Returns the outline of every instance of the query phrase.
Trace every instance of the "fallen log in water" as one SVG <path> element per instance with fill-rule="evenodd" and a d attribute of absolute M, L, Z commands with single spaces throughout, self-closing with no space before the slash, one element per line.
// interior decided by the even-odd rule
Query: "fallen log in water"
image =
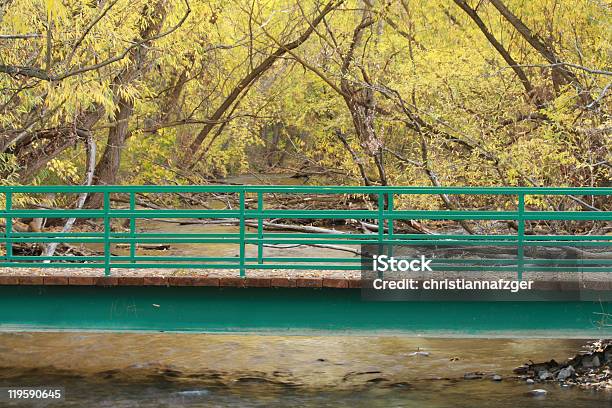
<path fill-rule="evenodd" d="M 159 251 L 168 250 L 172 247 L 171 246 L 170 244 L 154 244 L 136 243 L 136 248 L 140 249 L 151 250 L 157 250 Z M 116 243 L 118 244 L 113 244 L 118 248 L 130 248 L 131 244 L 127 243 Z"/>
<path fill-rule="evenodd" d="M 100 252 L 82 247 L 78 247 L 64 243 L 60 243 L 56 248 L 56 252 L 58 256 L 62 255 L 63 256 L 69 255 L 74 256 L 93 256 L 103 254 Z M 16 256 L 42 256 L 44 248 L 41 244 L 35 243 L 12 243 L 13 254 Z"/>

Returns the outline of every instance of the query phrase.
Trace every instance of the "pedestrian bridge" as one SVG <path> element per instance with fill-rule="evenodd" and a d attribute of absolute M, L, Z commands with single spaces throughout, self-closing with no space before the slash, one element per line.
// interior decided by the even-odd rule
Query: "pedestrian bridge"
<path fill-rule="evenodd" d="M 0 238 L 0 330 L 71 330 L 241 332 L 387 332 L 432 336 L 459 336 L 610 337 L 612 333 L 612 213 L 609 209 L 612 188 L 526 188 L 287 186 L 208 185 L 204 186 L 0 186 L 0 222 L 4 230 Z M 368 297 L 369 279 L 364 278 L 370 253 L 387 254 L 428 253 L 435 278 L 535 280 L 540 295 L 528 299 L 499 296 L 495 293 L 468 298 L 442 293 L 436 298 Z M 150 232 L 137 227 L 145 219 L 172 222 L 183 220 L 231 223 L 236 226 L 229 231 Z M 233 254 L 184 255 L 170 251 L 140 252 L 142 245 L 175 245 L 192 244 L 201 246 L 234 245 Z M 99 193 L 103 198 L 103 208 L 59 209 L 43 203 L 47 194 L 75 197 Z M 59 253 L 45 254 L 45 249 L 54 242 L 97 249 L 90 254 Z M 62 219 L 55 227 L 34 231 L 16 227 L 25 219 Z M 98 220 L 97 228 L 67 228 L 72 219 Z M 309 256 L 296 256 L 280 249 L 310 247 Z M 168 208 L 178 197 L 194 204 L 191 208 Z"/>

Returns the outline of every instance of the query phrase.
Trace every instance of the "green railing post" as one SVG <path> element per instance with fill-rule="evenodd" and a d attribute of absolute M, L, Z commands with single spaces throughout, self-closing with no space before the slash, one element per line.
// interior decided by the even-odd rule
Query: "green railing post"
<path fill-rule="evenodd" d="M 130 263 L 136 263 L 135 257 L 136 253 L 136 244 L 134 240 L 135 238 L 136 227 L 135 224 L 135 218 L 133 212 L 135 209 L 135 193 L 130 191 L 130 198 L 129 207 L 131 215 L 130 218 L 130 237 L 132 240 L 130 243 Z"/>
<path fill-rule="evenodd" d="M 393 256 L 394 248 L 393 242 L 394 236 L 393 238 L 394 232 L 394 222 L 393 218 L 389 217 L 387 220 L 388 228 L 388 237 L 391 242 L 389 246 L 387 251 L 389 256 Z M 386 215 L 391 216 L 393 212 L 394 206 L 394 193 L 388 193 L 387 202 L 388 211 Z"/>
<path fill-rule="evenodd" d="M 383 246 L 384 234 L 384 220 L 385 222 L 384 213 L 384 194 L 379 192 L 378 197 L 378 237 L 379 245 Z"/>
<path fill-rule="evenodd" d="M 525 211 L 525 194 L 519 192 L 518 198 L 517 237 L 517 246 L 518 254 L 517 264 L 518 280 L 522 280 L 524 268 L 524 249 L 525 227 L 524 213 Z"/>
<path fill-rule="evenodd" d="M 111 230 L 110 223 L 110 213 L 109 215 L 110 207 L 110 194 L 107 190 L 103 193 L 104 211 L 104 264 L 105 276 L 110 276 L 111 271 L 110 268 L 110 258 L 111 254 L 110 239 L 110 234 Z"/>
<path fill-rule="evenodd" d="M 258 201 L 257 208 L 260 215 L 258 218 L 258 232 L 257 230 L 258 238 L 258 254 L 257 258 L 258 260 L 258 264 L 263 264 L 263 217 L 264 207 L 263 198 L 263 194 L 260 190 L 257 194 L 257 199 Z"/>
<path fill-rule="evenodd" d="M 11 237 L 12 229 L 12 218 L 9 214 L 12 208 L 12 192 L 5 192 L 5 206 L 7 214 L 6 215 L 5 235 L 6 237 L 6 256 L 7 262 L 11 262 L 11 260 L 13 253 L 12 242 L 10 241 Z"/>
<path fill-rule="evenodd" d="M 382 256 L 384 249 L 383 241 L 384 241 L 384 193 L 379 193 L 378 196 L 378 254 Z M 383 272 L 379 272 L 377 277 L 382 278 L 383 276 Z"/>
<path fill-rule="evenodd" d="M 240 192 L 240 210 L 239 214 L 240 218 L 239 222 L 240 244 L 239 257 L 240 255 L 240 277 L 245 277 L 245 215 L 245 189 Z"/>

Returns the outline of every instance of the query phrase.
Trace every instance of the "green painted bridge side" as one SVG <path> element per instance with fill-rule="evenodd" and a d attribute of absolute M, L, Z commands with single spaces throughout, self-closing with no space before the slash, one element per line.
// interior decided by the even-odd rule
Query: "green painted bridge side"
<path fill-rule="evenodd" d="M 612 337 L 612 327 L 602 325 L 602 313 L 612 313 L 612 303 L 584 302 L 362 302 L 359 289 L 269 288 L 170 287 L 143 286 L 139 287 L 49 286 L 0 286 L 0 330 L 80 330 L 143 331 L 176 331 L 226 333 L 247 332 L 273 333 L 352 332 L 364 333 L 379 332 L 395 332 L 411 335 L 442 336 L 572 337 L 591 338 Z"/>

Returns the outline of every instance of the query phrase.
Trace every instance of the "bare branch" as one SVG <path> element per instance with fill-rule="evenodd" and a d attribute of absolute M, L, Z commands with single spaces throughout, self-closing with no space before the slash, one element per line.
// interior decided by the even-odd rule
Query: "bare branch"
<path fill-rule="evenodd" d="M 462 0 L 453 0 L 474 22 L 492 46 L 493 46 L 506 62 L 513 70 L 520 80 L 528 94 L 532 92 L 533 88 L 526 74 L 512 57 L 508 51 L 496 38 L 489 30 L 478 14 L 477 11 L 469 6 L 466 1 Z"/>
<path fill-rule="evenodd" d="M 596 69 L 591 68 L 576 64 L 564 62 L 556 62 L 558 63 L 546 64 L 522 64 L 506 67 L 509 68 L 513 68 L 517 67 L 526 68 L 553 68 L 563 66 L 565 66 L 581 70 L 596 75 L 612 76 L 612 71 Z"/>
<path fill-rule="evenodd" d="M 611 87 L 612 86 L 612 82 L 609 82 L 604 88 L 598 97 L 585 107 L 589 108 L 587 109 L 591 109 L 599 105 L 599 104 L 606 96 L 608 91 Z"/>
<path fill-rule="evenodd" d="M 34 33 L 30 33 L 28 34 L 16 34 L 4 35 L 0 35 L 0 40 L 5 40 L 24 39 L 39 38 L 43 36 L 40 34 Z"/>
<path fill-rule="evenodd" d="M 360 173 L 365 185 L 368 186 L 372 185 L 372 183 L 368 177 L 365 168 L 364 164 L 362 160 L 351 146 L 345 136 L 340 130 L 336 130 L 335 134 L 341 141 L 345 147 L 350 153 L 353 160 L 359 169 Z"/>
<path fill-rule="evenodd" d="M 52 79 L 46 71 L 38 68 L 25 66 L 15 66 L 0 64 L 0 73 L 5 73 L 14 76 L 22 76 L 40 79 L 46 81 L 51 81 Z"/>

